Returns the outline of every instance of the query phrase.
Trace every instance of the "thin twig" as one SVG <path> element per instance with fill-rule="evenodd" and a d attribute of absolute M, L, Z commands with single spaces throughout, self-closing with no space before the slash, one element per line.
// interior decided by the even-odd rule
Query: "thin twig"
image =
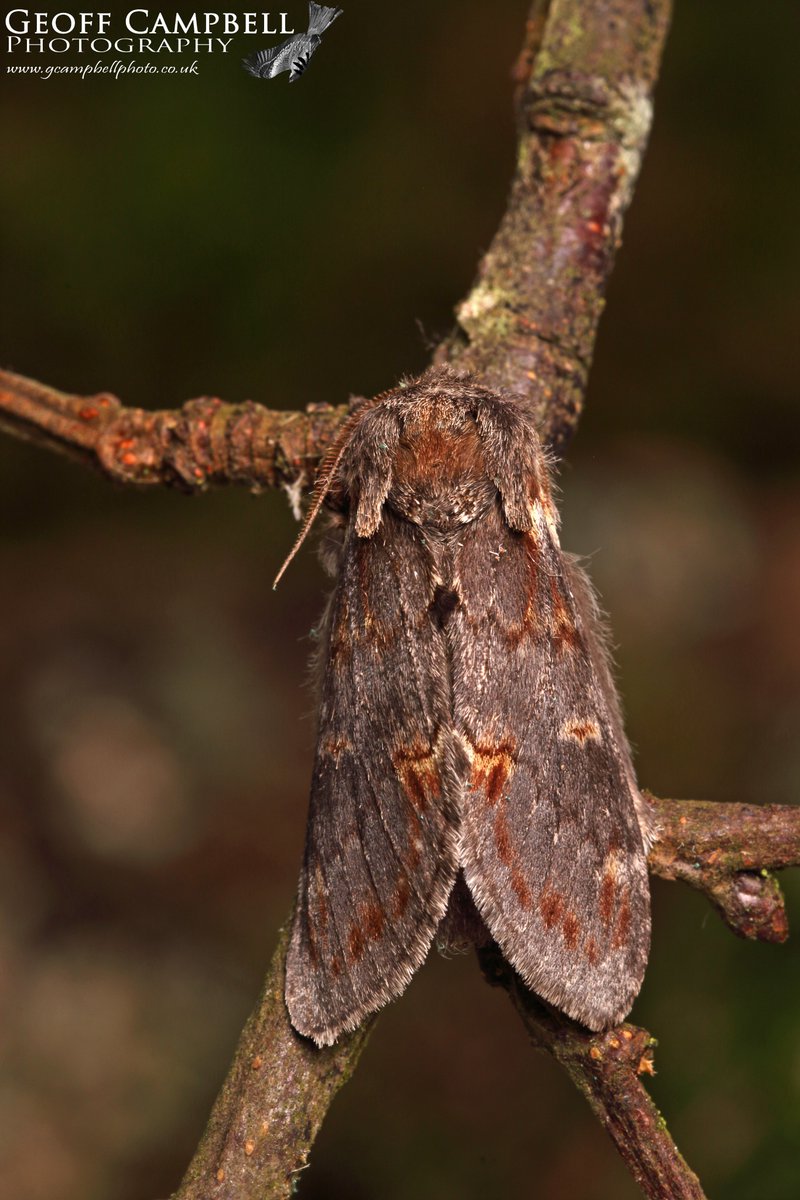
<path fill-rule="evenodd" d="M 217 1099 L 202 1138 L 174 1200 L 251 1200 L 291 1196 L 299 1173 L 306 1167 L 308 1154 L 334 1096 L 352 1074 L 369 1033 L 369 1024 L 329 1048 L 321 1049 L 295 1032 L 288 1021 L 283 995 L 287 931 L 282 931 L 260 999 L 243 1029 L 229 1073 Z"/>
<path fill-rule="evenodd" d="M 94 466 L 115 481 L 138 486 L 168 485 L 186 491 L 202 491 L 213 485 L 240 484 L 253 490 L 308 482 L 350 407 L 309 406 L 305 412 L 274 411 L 252 402 L 232 405 L 212 396 L 189 400 L 178 410 L 152 411 L 126 407 L 111 393 L 87 396 L 68 394 L 13 373 L 0 370 L 0 425 L 9 433 L 59 451 Z"/>
<path fill-rule="evenodd" d="M 488 385 L 511 390 L 525 398 L 537 414 L 543 438 L 561 454 L 579 421 L 605 291 L 650 128 L 653 92 L 670 15 L 669 0 L 605 0 L 588 6 L 575 0 L 535 0 L 526 28 L 525 42 L 517 66 L 518 163 L 507 210 L 472 289 L 458 309 L 458 330 L 438 350 L 436 358 L 477 373 Z M 198 491 L 212 484 L 240 484 L 254 489 L 309 482 L 348 406 L 324 407 L 303 413 L 273 411 L 256 404 L 230 405 L 212 397 L 189 401 L 181 409 L 156 412 L 123 408 L 114 396 L 72 397 L 10 373 L 0 373 L 0 403 L 7 431 L 39 441 L 91 460 L 116 481 L 133 484 L 165 484 Z"/>
<path fill-rule="evenodd" d="M 670 5 L 664 0 L 615 0 L 584 5 L 573 0 L 541 0 L 533 5 L 517 70 L 519 135 L 517 169 L 506 211 L 470 293 L 457 310 L 459 329 L 440 349 L 436 357 L 475 371 L 486 384 L 525 396 L 536 413 L 543 438 L 561 455 L 574 430 L 581 412 L 605 290 L 621 240 L 622 222 L 630 201 L 650 129 L 653 92 L 670 17 Z"/>
<path fill-rule="evenodd" d="M 272 964 L 266 987 L 246 1027 L 203 1140 L 174 1200 L 253 1200 L 254 1196 L 278 1200 L 290 1195 L 296 1173 L 303 1168 L 322 1119 L 337 1090 L 353 1070 L 364 1043 L 364 1031 L 328 1050 L 318 1050 L 291 1030 L 283 997 L 285 938 L 281 939 Z M 488 980 L 507 989 L 534 1043 L 554 1055 L 586 1097 L 646 1194 L 656 1200 L 700 1198 L 704 1192 L 674 1145 L 666 1127 L 638 1077 L 652 1071 L 652 1037 L 645 1031 L 626 1024 L 604 1034 L 593 1034 L 537 1000 L 492 950 L 481 956 Z M 651 872 L 667 879 L 687 879 L 717 902 L 711 881 L 727 876 L 734 891 L 740 876 L 758 874 L 760 861 L 772 868 L 800 865 L 800 808 L 667 800 L 650 797 L 661 830 L 649 856 Z M 746 936 L 772 941 L 777 911 L 784 912 L 782 898 L 776 885 L 773 918 L 747 927 Z M 713 858 L 716 847 L 722 847 L 725 860 Z M 697 884 L 698 872 L 708 880 L 708 886 Z"/>
<path fill-rule="evenodd" d="M 716 908 L 729 928 L 744 938 L 772 942 L 784 942 L 788 936 L 788 920 L 780 887 L 771 872 L 800 863 L 800 807 L 720 804 L 714 802 L 657 800 L 651 797 L 657 816 L 660 835 L 649 856 L 650 872 L 666 880 L 682 880 L 705 894 Z"/>
<path fill-rule="evenodd" d="M 593 1034 L 547 1006 L 531 994 L 494 946 L 479 952 L 481 965 L 488 983 L 506 989 L 535 1047 L 553 1055 L 588 1101 L 594 1113 L 608 1133 L 637 1183 L 651 1200 L 704 1200 L 705 1195 L 695 1173 L 689 1168 L 670 1135 L 667 1126 L 641 1082 L 640 1075 L 654 1073 L 653 1056 L 654 1040 L 647 1031 L 626 1023 L 605 1033 Z"/>

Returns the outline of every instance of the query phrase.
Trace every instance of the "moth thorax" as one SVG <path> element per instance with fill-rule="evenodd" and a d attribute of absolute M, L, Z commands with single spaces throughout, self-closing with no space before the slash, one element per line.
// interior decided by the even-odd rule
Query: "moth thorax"
<path fill-rule="evenodd" d="M 429 527 L 445 532 L 462 526 L 478 519 L 492 506 L 497 496 L 497 489 L 491 481 L 485 477 L 481 479 L 464 479 L 454 482 L 447 480 L 435 481 L 415 486 L 404 480 L 396 480 L 391 488 L 388 499 L 389 505 L 399 514 L 416 525 Z"/>
<path fill-rule="evenodd" d="M 461 428 L 448 427 L 431 420 L 406 424 L 393 464 L 392 483 L 388 499 L 393 509 L 413 523 L 448 530 L 476 520 L 493 504 L 497 495 L 496 486 L 487 473 L 483 449 L 473 421 L 467 414 L 457 413 Z"/>

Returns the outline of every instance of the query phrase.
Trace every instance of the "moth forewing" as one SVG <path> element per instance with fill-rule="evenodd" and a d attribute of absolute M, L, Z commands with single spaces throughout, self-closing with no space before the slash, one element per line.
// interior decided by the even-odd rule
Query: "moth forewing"
<path fill-rule="evenodd" d="M 592 1029 L 624 1017 L 640 987 L 649 945 L 649 899 L 645 859 L 647 824 L 635 782 L 596 607 L 587 581 L 560 549 L 546 461 L 530 417 L 511 398 L 494 395 L 469 378 L 440 367 L 363 407 L 346 431 L 324 486 L 334 483 L 348 515 L 338 577 L 323 636 L 320 718 L 304 865 L 287 963 L 286 999 L 295 1028 L 323 1045 L 403 991 L 428 951 L 460 870 L 487 927 L 530 988 Z"/>

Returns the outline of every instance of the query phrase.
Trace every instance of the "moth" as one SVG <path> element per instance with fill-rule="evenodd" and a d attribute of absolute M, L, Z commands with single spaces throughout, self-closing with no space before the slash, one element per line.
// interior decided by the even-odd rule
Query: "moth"
<path fill-rule="evenodd" d="M 285 996 L 292 1025 L 323 1047 L 403 992 L 437 937 L 448 939 L 471 909 L 533 993 L 595 1031 L 624 1018 L 640 989 L 649 949 L 650 911 L 646 855 L 653 833 L 646 803 L 637 787 L 596 603 L 586 576 L 560 547 L 548 465 L 530 413 L 518 398 L 492 393 L 472 378 L 439 366 L 355 409 L 322 464 L 314 502 L 292 555 L 324 502 L 333 514 L 327 557 L 337 576 L 320 631 L 320 706 L 305 852 L 287 958 Z"/>

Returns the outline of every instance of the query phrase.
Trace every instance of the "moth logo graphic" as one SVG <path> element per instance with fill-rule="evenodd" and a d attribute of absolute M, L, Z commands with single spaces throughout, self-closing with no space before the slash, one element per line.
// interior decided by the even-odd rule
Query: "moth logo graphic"
<path fill-rule="evenodd" d="M 308 27 L 307 33 L 295 35 L 276 47 L 256 52 L 243 59 L 243 66 L 251 74 L 259 78 L 272 78 L 285 71 L 289 71 L 289 81 L 293 82 L 300 78 L 307 66 L 311 56 L 321 44 L 322 34 L 341 13 L 342 9 L 321 6 L 310 0 Z"/>

